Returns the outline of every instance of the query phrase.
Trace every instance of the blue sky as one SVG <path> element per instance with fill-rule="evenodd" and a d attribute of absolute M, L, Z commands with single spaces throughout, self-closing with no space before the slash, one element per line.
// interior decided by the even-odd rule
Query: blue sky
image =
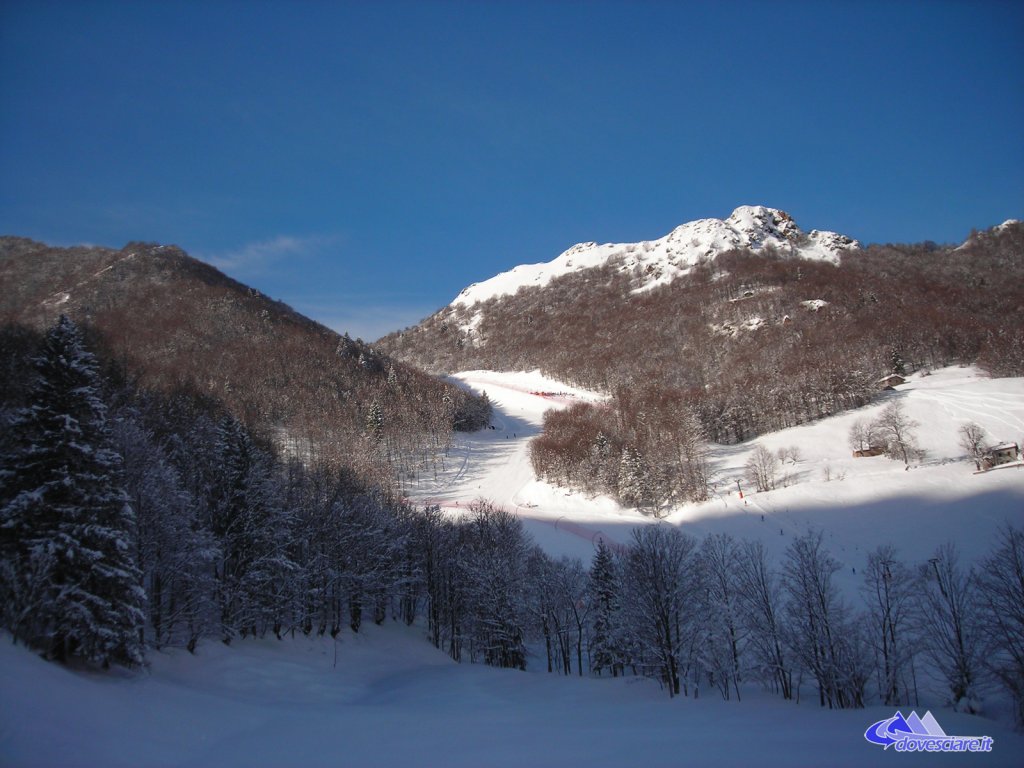
<path fill-rule="evenodd" d="M 86 2 L 1 1 L 0 6 L 0 231 L 64 245 L 85 242 L 119 247 L 132 239 L 172 243 L 336 329 L 369 339 L 414 322 L 450 301 L 466 285 L 521 263 L 549 260 L 577 241 L 632 241 L 659 237 L 687 220 L 726 216 L 739 204 L 763 204 L 787 210 L 803 228 L 833 229 L 866 241 L 960 241 L 971 231 L 1024 215 L 1024 3 L 1016 2 L 541 2 Z"/>

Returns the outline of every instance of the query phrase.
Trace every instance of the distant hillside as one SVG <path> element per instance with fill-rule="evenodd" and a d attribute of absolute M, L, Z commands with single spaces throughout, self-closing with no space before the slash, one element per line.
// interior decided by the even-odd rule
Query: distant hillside
<path fill-rule="evenodd" d="M 578 270 L 557 269 L 566 256 L 480 284 L 414 328 L 389 335 L 376 344 L 384 352 L 434 372 L 481 369 L 541 371 L 565 382 L 609 393 L 611 408 L 576 408 L 545 425 L 544 464 L 552 475 L 592 474 L 595 463 L 615 469 L 600 487 L 617 495 L 616 473 L 621 462 L 638 464 L 647 473 L 677 480 L 681 472 L 669 459 L 696 439 L 730 444 L 863 405 L 877 392 L 882 375 L 961 363 L 977 363 L 995 375 L 1024 375 L 1024 224 L 1011 222 L 973 236 L 956 248 L 932 244 L 845 247 L 839 259 L 801 258 L 798 249 L 782 249 L 765 237 L 743 248 L 690 254 L 667 282 L 639 261 L 630 266 L 629 255 L 644 248 L 609 247 L 606 260 Z M 509 277 L 529 270 L 545 272 L 541 284 L 507 289 Z M 489 285 L 487 300 L 471 303 L 465 299 Z M 794 226 L 788 230 L 797 242 L 807 242 Z M 774 212 L 773 223 L 793 224 Z"/>
<path fill-rule="evenodd" d="M 361 475 L 387 485 L 394 473 L 413 473 L 434 450 L 445 445 L 452 429 L 477 427 L 486 417 L 486 406 L 465 392 L 393 360 L 366 345 L 341 336 L 173 247 L 135 242 L 120 250 L 95 247 L 54 248 L 22 238 L 0 238 L 0 322 L 43 330 L 64 313 L 93 330 L 103 358 L 120 364 L 141 386 L 167 392 L 184 387 L 220 401 L 244 423 L 290 450 L 355 466 Z"/>
<path fill-rule="evenodd" d="M 651 286 L 651 272 L 641 263 L 627 270 L 622 247 L 599 264 L 549 277 L 540 286 L 522 285 L 509 294 L 494 289 L 486 300 L 469 304 L 465 299 L 493 281 L 479 284 L 417 326 L 386 336 L 375 346 L 389 354 L 436 373 L 473 369 L 540 370 L 569 382 L 611 393 L 659 386 L 696 394 L 709 403 L 708 425 L 720 440 L 742 439 L 766 428 L 776 429 L 844 407 L 846 395 L 864 393 L 895 366 L 910 370 L 959 362 L 979 362 L 995 374 L 1019 374 L 1024 366 L 1024 341 L 1017 318 L 1024 307 L 1024 223 L 1010 222 L 990 231 L 976 233 L 961 246 L 889 245 L 846 249 L 839 261 L 796 258 L 767 242 L 756 248 L 731 249 L 693 260 L 670 281 Z M 765 399 L 772 389 L 786 402 L 770 409 Z M 742 411 L 780 413 L 767 423 Z"/>

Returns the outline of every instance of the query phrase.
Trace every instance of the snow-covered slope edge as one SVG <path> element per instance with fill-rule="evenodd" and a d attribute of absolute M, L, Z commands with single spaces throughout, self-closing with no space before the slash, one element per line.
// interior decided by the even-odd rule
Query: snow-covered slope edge
<path fill-rule="evenodd" d="M 859 242 L 844 235 L 825 231 L 803 232 L 789 215 L 780 210 L 761 206 L 740 206 L 726 219 L 705 218 L 684 224 L 660 239 L 628 244 L 599 244 L 591 242 L 574 245 L 550 262 L 521 265 L 482 282 L 471 284 L 451 304 L 467 306 L 495 297 L 514 294 L 519 288 L 529 286 L 544 287 L 555 277 L 603 265 L 613 259 L 621 258 L 620 270 L 631 271 L 639 267 L 644 277 L 638 289 L 642 290 L 670 282 L 696 265 L 728 250 L 746 248 L 756 252 L 771 248 L 786 256 L 837 263 L 843 254 L 859 247 Z"/>

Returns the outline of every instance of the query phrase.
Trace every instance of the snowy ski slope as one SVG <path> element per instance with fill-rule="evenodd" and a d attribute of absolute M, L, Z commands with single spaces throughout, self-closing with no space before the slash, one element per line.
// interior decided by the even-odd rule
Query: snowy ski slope
<path fill-rule="evenodd" d="M 996 530 L 1005 520 L 1024 524 L 1024 466 L 1008 467 L 977 475 L 958 445 L 958 426 L 972 420 L 984 428 L 993 442 L 1024 440 L 1024 379 L 990 379 L 975 368 L 947 368 L 928 375 L 915 375 L 895 390 L 883 393 L 869 406 L 734 446 L 714 446 L 711 457 L 714 491 L 712 501 L 675 509 L 665 519 L 700 538 L 709 533 L 727 532 L 737 537 L 762 539 L 774 555 L 781 556 L 792 537 L 815 527 L 823 530 L 834 555 L 850 567 L 850 588 L 858 585 L 853 570 L 866 563 L 867 553 L 880 544 L 895 544 L 907 561 L 926 560 L 939 544 L 954 540 L 969 561 L 986 554 Z M 600 401 L 600 395 L 567 386 L 540 374 L 470 371 L 453 377 L 475 391 L 486 392 L 495 405 L 494 428 L 458 439 L 445 474 L 412 490 L 410 497 L 418 503 L 435 503 L 457 513 L 478 497 L 491 500 L 517 513 L 536 540 L 550 553 L 578 556 L 589 562 L 599 535 L 611 543 L 626 543 L 634 526 L 656 522 L 605 497 L 591 498 L 535 479 L 529 459 L 529 440 L 541 430 L 544 412 L 578 401 Z M 881 457 L 853 459 L 846 437 L 856 419 L 873 419 L 893 399 L 902 401 L 908 414 L 920 424 L 915 434 L 928 456 L 908 469 L 900 462 Z M 744 478 L 744 464 L 759 443 L 774 451 L 796 445 L 802 458 L 779 469 L 790 477 L 790 485 L 765 493 L 754 493 Z"/>

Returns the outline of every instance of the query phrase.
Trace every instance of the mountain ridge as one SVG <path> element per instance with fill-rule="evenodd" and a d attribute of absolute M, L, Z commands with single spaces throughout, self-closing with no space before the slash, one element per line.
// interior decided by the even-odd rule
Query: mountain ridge
<path fill-rule="evenodd" d="M 467 306 L 515 293 L 520 287 L 543 287 L 556 277 L 612 263 L 622 272 L 641 271 L 642 275 L 635 290 L 639 292 L 669 283 L 677 277 L 729 250 L 747 249 L 753 252 L 773 251 L 790 258 L 801 258 L 837 264 L 842 256 L 860 248 L 859 242 L 843 234 L 813 229 L 805 233 L 785 211 L 761 205 L 738 206 L 726 219 L 704 218 L 681 224 L 661 238 L 633 243 L 576 243 L 549 262 L 522 264 L 485 280 L 466 287 L 448 306 Z"/>
<path fill-rule="evenodd" d="M 432 456 L 446 444 L 452 429 L 480 427 L 487 417 L 471 394 L 391 358 L 361 341 L 345 337 L 191 256 L 176 246 L 133 242 L 120 249 L 86 246 L 55 248 L 24 238 L 0 237 L 0 324 L 6 330 L 18 326 L 38 332 L 51 326 L 62 313 L 89 329 L 98 355 L 108 364 L 120 368 L 143 388 L 169 394 L 186 389 L 216 400 L 249 428 L 291 450 L 351 468 L 370 485 L 389 487 L 401 472 L 414 472 L 415 456 Z"/>
<path fill-rule="evenodd" d="M 378 340 L 376 347 L 439 374 L 470 370 L 540 371 L 549 377 L 609 395 L 609 409 L 580 408 L 544 426 L 554 448 L 552 459 L 566 476 L 593 476 L 595 444 L 602 457 L 603 491 L 615 497 L 622 490 L 614 482 L 621 464 L 644 460 L 652 477 L 675 478 L 682 476 L 664 457 L 694 437 L 728 445 L 858 407 L 874 398 L 884 375 L 973 363 L 995 376 L 1017 376 L 1024 372 L 1024 334 L 1013 320 L 1024 310 L 1024 224 L 1010 222 L 972 235 L 959 247 L 923 243 L 911 245 L 867 245 L 838 261 L 792 258 L 772 247 L 729 249 L 667 280 L 646 288 L 659 277 L 606 258 L 595 266 L 553 276 L 546 285 L 520 286 L 515 294 L 494 295 L 481 302 L 447 305 L 416 326 Z"/>

